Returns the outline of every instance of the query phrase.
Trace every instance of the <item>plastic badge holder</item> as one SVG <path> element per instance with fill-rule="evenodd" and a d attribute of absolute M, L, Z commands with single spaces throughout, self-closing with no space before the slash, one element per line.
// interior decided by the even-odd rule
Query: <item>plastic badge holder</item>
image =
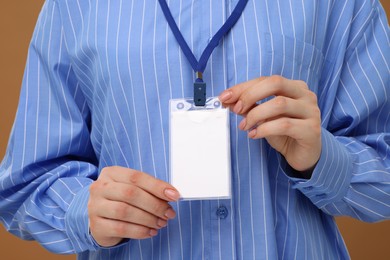
<path fill-rule="evenodd" d="M 199 107 L 195 106 L 192 99 L 179 99 L 170 101 L 170 181 L 173 186 L 177 188 L 181 195 L 181 199 L 188 200 L 223 199 L 231 198 L 231 172 L 230 141 L 229 110 L 223 107 L 218 98 L 209 98 L 204 106 Z"/>

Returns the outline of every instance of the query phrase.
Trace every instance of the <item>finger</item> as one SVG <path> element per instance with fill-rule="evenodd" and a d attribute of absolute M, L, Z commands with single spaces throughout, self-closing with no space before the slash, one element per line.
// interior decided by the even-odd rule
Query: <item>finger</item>
<path fill-rule="evenodd" d="M 90 220 L 90 226 L 91 232 L 94 238 L 102 237 L 106 238 L 103 240 L 110 240 L 110 238 L 123 238 L 140 239 L 144 239 L 152 237 L 157 235 L 158 231 L 155 229 L 136 224 L 110 219 L 102 218 L 98 217 Z M 104 246 L 104 241 L 98 241 L 100 245 Z"/>
<path fill-rule="evenodd" d="M 173 186 L 168 183 L 161 180 L 155 178 L 145 173 L 131 169 L 122 167 L 109 167 L 102 170 L 106 175 L 116 182 L 120 182 L 134 185 L 163 200 L 168 201 L 177 201 L 180 197 L 179 193 Z"/>
<path fill-rule="evenodd" d="M 248 137 L 255 139 L 268 137 L 273 136 L 287 136 L 293 139 L 298 140 L 306 140 L 306 142 L 311 142 L 308 140 L 314 140 L 315 136 L 318 136 L 321 128 L 319 123 L 315 123 L 314 120 L 306 120 L 290 118 L 283 117 L 273 120 L 265 122 L 253 129 L 248 133 Z"/>
<path fill-rule="evenodd" d="M 156 229 L 160 229 L 167 225 L 167 220 L 158 217 L 140 209 L 136 207 L 123 202 L 105 200 L 105 202 L 101 206 L 97 206 L 98 210 L 95 210 L 95 212 L 90 212 L 93 213 L 100 217 L 122 221 L 140 225 L 151 228 Z"/>
<path fill-rule="evenodd" d="M 106 185 L 106 189 L 103 190 L 103 197 L 109 200 L 122 202 L 131 205 L 151 214 L 162 219 L 171 219 L 175 217 L 175 213 L 169 204 L 165 201 L 156 197 L 142 189 L 134 185 L 122 183 L 111 182 Z"/>
<path fill-rule="evenodd" d="M 242 114 L 246 113 L 249 109 L 259 101 L 269 97 L 276 96 L 283 96 L 288 97 L 294 99 L 299 99 L 303 98 L 307 95 L 309 95 L 308 87 L 303 81 L 295 80 L 291 80 L 284 78 L 280 76 L 271 76 L 245 89 L 241 94 L 232 110 L 237 114 Z M 314 95 L 310 94 L 310 98 Z"/>
<path fill-rule="evenodd" d="M 297 100 L 282 96 L 279 96 L 272 99 L 253 108 L 248 112 L 246 116 L 242 121 L 239 126 L 241 130 L 247 130 L 264 121 L 270 121 L 273 119 L 281 117 L 286 117 L 302 119 L 315 118 L 320 118 L 320 114 L 318 106 L 314 106 L 309 103 L 299 100 Z"/>
<path fill-rule="evenodd" d="M 219 100 L 227 107 L 236 102 L 244 91 L 250 87 L 266 79 L 266 77 L 259 77 L 261 78 L 256 78 L 236 85 L 222 92 L 219 96 Z"/>

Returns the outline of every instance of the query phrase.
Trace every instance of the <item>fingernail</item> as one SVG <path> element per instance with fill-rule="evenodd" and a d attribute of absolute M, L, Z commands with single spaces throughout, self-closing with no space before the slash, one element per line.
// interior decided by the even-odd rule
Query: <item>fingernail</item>
<path fill-rule="evenodd" d="M 234 113 L 239 114 L 241 112 L 242 108 L 242 102 L 243 101 L 239 100 L 234 107 L 233 110 Z"/>
<path fill-rule="evenodd" d="M 167 226 L 167 221 L 162 219 L 158 219 L 157 221 L 157 225 L 161 228 Z"/>
<path fill-rule="evenodd" d="M 219 100 L 222 102 L 224 102 L 231 98 L 232 94 L 232 92 L 230 91 L 225 91 L 219 96 Z"/>
<path fill-rule="evenodd" d="M 245 118 L 240 122 L 239 127 L 239 129 L 244 130 L 246 125 L 246 119 Z"/>
<path fill-rule="evenodd" d="M 151 235 L 152 237 L 157 235 L 158 234 L 157 230 L 153 229 L 151 229 L 149 233 L 150 237 Z"/>
<path fill-rule="evenodd" d="M 180 194 L 176 191 L 172 189 L 165 189 L 164 192 L 165 196 L 166 196 L 170 199 L 174 201 L 176 201 L 180 198 Z"/>
<path fill-rule="evenodd" d="M 176 214 L 174 210 L 170 208 L 165 212 L 165 216 L 169 219 L 171 219 L 175 218 Z"/>
<path fill-rule="evenodd" d="M 255 137 L 257 133 L 257 130 L 255 129 L 253 129 L 249 131 L 248 136 L 251 138 Z"/>

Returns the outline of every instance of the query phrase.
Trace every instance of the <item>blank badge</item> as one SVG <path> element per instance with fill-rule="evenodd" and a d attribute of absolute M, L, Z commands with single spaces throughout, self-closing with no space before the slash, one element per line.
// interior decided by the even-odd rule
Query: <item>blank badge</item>
<path fill-rule="evenodd" d="M 209 98 L 204 106 L 199 107 L 194 105 L 192 99 L 179 99 L 170 101 L 170 182 L 180 193 L 182 199 L 190 200 L 201 199 L 231 198 L 231 177 L 230 144 L 229 110 L 223 107 L 217 98 Z"/>

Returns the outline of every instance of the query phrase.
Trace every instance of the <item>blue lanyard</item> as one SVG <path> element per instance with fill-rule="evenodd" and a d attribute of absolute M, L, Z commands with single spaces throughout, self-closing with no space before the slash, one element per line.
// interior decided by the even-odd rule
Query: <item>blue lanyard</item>
<path fill-rule="evenodd" d="M 194 102 L 196 106 L 204 106 L 206 99 L 206 85 L 203 81 L 203 77 L 202 75 L 204 71 L 208 61 L 213 51 L 218 45 L 220 41 L 230 30 L 233 27 L 240 17 L 248 1 L 249 0 L 241 0 L 239 1 L 231 14 L 223 25 L 212 38 L 208 45 L 204 50 L 198 62 L 188 45 L 180 31 L 175 21 L 165 0 L 159 0 L 160 5 L 167 21 L 173 33 L 183 52 L 190 63 L 196 75 L 196 79 L 194 83 Z"/>

